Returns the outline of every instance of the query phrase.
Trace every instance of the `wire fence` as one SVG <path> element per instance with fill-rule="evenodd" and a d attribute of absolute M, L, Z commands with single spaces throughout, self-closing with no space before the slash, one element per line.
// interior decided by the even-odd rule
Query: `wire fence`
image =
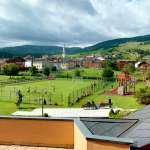
<path fill-rule="evenodd" d="M 69 106 L 69 107 L 74 105 L 74 104 L 78 102 L 84 98 L 89 96 L 96 92 L 97 91 L 103 91 L 108 83 L 100 80 L 96 80 L 92 82 L 88 85 L 88 86 L 74 90 L 72 90 L 67 94 L 64 92 L 58 91 L 58 88 L 56 92 L 56 87 L 53 85 L 52 85 L 48 87 L 42 87 L 24 86 L 19 87 L 14 85 L 15 86 L 8 85 L 4 86 L 0 86 L 0 101 L 6 101 L 10 102 L 11 101 L 15 103 L 17 101 L 18 97 L 17 94 L 20 90 L 23 96 L 22 101 L 24 102 L 22 103 L 33 104 L 41 104 L 43 99 L 45 102 L 45 104 L 50 105 Z"/>

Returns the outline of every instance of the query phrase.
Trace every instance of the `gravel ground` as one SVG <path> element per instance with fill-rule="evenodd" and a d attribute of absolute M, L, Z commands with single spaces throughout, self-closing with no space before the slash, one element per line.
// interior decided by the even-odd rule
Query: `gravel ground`
<path fill-rule="evenodd" d="M 70 150 L 72 149 L 68 149 L 54 148 L 40 147 L 34 147 L 20 146 L 6 146 L 0 145 L 0 150 Z"/>

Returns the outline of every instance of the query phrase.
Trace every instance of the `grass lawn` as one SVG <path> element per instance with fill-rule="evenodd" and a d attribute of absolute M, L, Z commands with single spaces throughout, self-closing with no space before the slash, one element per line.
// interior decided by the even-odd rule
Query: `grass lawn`
<path fill-rule="evenodd" d="M 133 96 L 123 96 L 115 95 L 107 96 L 109 95 L 100 94 L 100 92 L 97 92 L 91 96 L 88 97 L 84 99 L 75 105 L 75 107 L 81 106 L 87 102 L 88 101 L 93 101 L 98 104 L 101 102 L 105 102 L 106 101 L 110 98 L 111 98 L 113 103 L 113 107 L 117 107 L 125 109 L 139 109 L 143 107 L 144 107 L 144 106 L 138 103 L 137 102 L 135 97 Z"/>
<path fill-rule="evenodd" d="M 94 77 L 101 77 L 102 71 L 102 69 L 88 68 L 79 68 L 78 70 L 82 71 L 81 72 L 81 76 Z M 70 76 L 74 76 L 75 74 L 75 70 L 77 69 L 74 69 L 70 70 L 66 70 L 61 72 L 61 75 L 66 76 L 67 76 L 67 74 Z"/>
<path fill-rule="evenodd" d="M 10 77 L 9 76 L 1 75 L 0 76 L 0 81 L 5 81 L 10 79 Z"/>
<path fill-rule="evenodd" d="M 7 115 L 12 113 L 18 110 L 14 101 L 13 103 L 12 101 L 10 102 L 0 101 L 0 114 L 3 115 Z M 31 110 L 39 106 L 40 105 L 36 105 L 30 104 L 31 105 L 27 104 L 23 104 L 22 103 L 21 108 L 24 108 L 20 110 Z"/>
<path fill-rule="evenodd" d="M 35 102 L 37 104 L 21 104 L 21 110 L 31 110 L 36 108 L 41 107 L 41 105 L 38 101 L 39 98 L 44 97 L 46 100 L 51 98 L 53 104 L 56 102 L 61 105 L 57 106 L 55 105 L 46 105 L 44 106 L 50 108 L 53 107 L 66 107 L 67 105 L 67 96 L 72 92 L 88 86 L 93 82 L 93 80 L 73 79 L 57 79 L 55 80 L 44 80 L 25 83 L 21 83 L 15 84 L 6 85 L 0 88 L 0 114 L 6 115 L 15 112 L 17 109 L 15 104 L 16 100 L 16 93 L 19 89 L 21 90 L 23 95 L 24 95 L 24 102 L 30 102 L 31 100 Z M 103 101 L 105 101 L 111 98 L 113 102 L 113 107 L 118 107 L 126 109 L 139 109 L 143 107 L 143 105 L 141 105 L 136 102 L 136 98 L 133 96 L 128 96 L 110 95 L 101 94 L 105 91 L 109 90 L 113 87 L 117 87 L 117 84 L 113 82 L 114 83 L 108 83 L 104 86 L 105 85 L 101 84 L 101 89 L 93 94 L 93 95 L 87 97 L 83 99 L 74 105 L 73 107 L 80 107 L 88 101 L 94 101 L 98 104 Z M 139 82 L 136 87 L 136 90 L 138 90 L 145 85 L 141 82 Z M 9 78 L 9 77 L 4 76 L 0 76 L 1 80 Z"/>
<path fill-rule="evenodd" d="M 76 106 L 74 107 L 78 107 L 83 105 L 84 104 L 88 101 L 93 101 L 98 104 L 101 102 L 105 102 L 106 101 L 110 98 L 111 98 L 113 103 L 113 107 L 119 107 L 125 109 L 139 109 L 145 106 L 141 104 L 140 104 L 137 102 L 135 97 L 133 96 L 126 96 L 114 95 L 110 95 L 102 94 L 103 91 L 110 91 L 108 90 L 112 89 L 112 84 L 114 88 L 117 87 L 117 83 L 109 83 L 103 90 L 103 88 L 99 91 L 90 96 L 85 98 L 78 103 L 74 105 Z M 144 87 L 145 86 L 143 82 L 138 82 L 136 85 L 136 91 L 140 90 L 139 89 Z"/>
<path fill-rule="evenodd" d="M 10 115 L 16 111 L 20 111 L 18 110 L 25 111 L 30 111 L 37 108 L 41 108 L 42 106 L 38 104 L 23 104 L 25 103 L 21 104 L 20 109 L 17 108 L 15 102 L 10 101 L 12 102 L 10 102 L 6 101 L 8 102 L 2 101 L 0 101 L 0 115 Z M 50 105 L 44 105 L 44 108 L 50 108 L 55 107 Z M 57 108 L 57 107 L 61 107 L 59 106 L 55 106 Z"/>
<path fill-rule="evenodd" d="M 39 102 L 40 104 L 39 99 L 43 98 L 50 101 L 51 99 L 52 104 L 56 103 L 60 105 L 67 105 L 67 98 L 70 93 L 80 89 L 88 86 L 91 84 L 92 80 L 73 79 L 58 79 L 54 80 L 46 80 L 30 82 L 26 83 L 22 83 L 7 85 L 0 87 L 0 100 L 3 101 L 11 101 L 15 102 L 17 98 L 16 95 L 17 91 L 20 90 L 23 95 L 23 101 L 26 102 L 33 103 L 33 102 L 38 104 Z"/>

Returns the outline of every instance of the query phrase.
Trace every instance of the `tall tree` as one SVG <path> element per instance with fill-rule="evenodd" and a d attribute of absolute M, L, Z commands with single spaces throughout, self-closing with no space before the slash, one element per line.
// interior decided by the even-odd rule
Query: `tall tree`
<path fill-rule="evenodd" d="M 36 75 L 38 73 L 38 69 L 34 66 L 29 69 L 29 70 L 32 76 Z"/>
<path fill-rule="evenodd" d="M 6 75 L 10 76 L 10 78 L 13 76 L 17 75 L 19 71 L 19 67 L 15 64 L 6 64 L 3 68 L 3 73 Z"/>
<path fill-rule="evenodd" d="M 50 72 L 50 69 L 47 67 L 46 66 L 43 70 L 43 74 L 46 76 L 49 76 Z"/>
<path fill-rule="evenodd" d="M 81 70 L 77 69 L 75 71 L 75 75 L 76 77 L 80 77 L 81 75 Z"/>
<path fill-rule="evenodd" d="M 102 77 L 105 79 L 108 79 L 113 78 L 114 74 L 114 71 L 110 68 L 105 68 L 102 73 Z"/>

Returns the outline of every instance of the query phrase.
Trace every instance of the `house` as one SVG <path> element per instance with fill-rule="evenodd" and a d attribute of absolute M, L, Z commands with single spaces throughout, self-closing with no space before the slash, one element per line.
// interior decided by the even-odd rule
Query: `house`
<path fill-rule="evenodd" d="M 61 68 L 63 60 L 61 57 L 48 57 L 49 62 L 51 65 L 50 66 L 54 67 L 52 66 L 56 67 L 56 71 L 57 69 L 58 71 L 62 69 Z"/>
<path fill-rule="evenodd" d="M 71 69 L 80 68 L 82 65 L 82 59 L 78 58 L 80 59 L 74 58 L 71 58 L 67 59 L 65 63 L 66 63 L 66 69 Z"/>
<path fill-rule="evenodd" d="M 2 68 L 6 63 L 6 59 L 0 59 L 0 68 Z"/>
<path fill-rule="evenodd" d="M 16 57 L 8 59 L 5 61 L 5 64 L 12 64 L 12 63 L 17 65 L 21 70 L 24 70 L 25 68 L 25 59 L 21 57 Z"/>
<path fill-rule="evenodd" d="M 106 59 L 100 56 L 87 56 L 85 57 L 84 58 L 82 62 L 82 67 L 89 68 L 101 68 L 102 66 L 102 64 L 105 60 Z"/>
<path fill-rule="evenodd" d="M 150 150 L 150 105 L 138 111 L 132 113 L 122 119 L 111 119 L 90 117 L 86 118 L 70 118 L 34 117 L 0 116 L 0 145 L 14 145 L 12 144 L 31 146 L 41 146 L 52 147 L 63 148 L 67 149 L 68 148 L 76 150 Z M 94 110 L 87 110 L 92 112 L 96 110 Z"/>
<path fill-rule="evenodd" d="M 31 146 L 42 146 L 62 148 L 68 148 L 76 150 L 136 150 L 150 150 L 150 106 L 146 106 L 145 108 L 138 111 L 132 113 L 126 117 L 122 119 L 117 119 L 95 118 L 90 117 L 88 118 L 57 118 L 27 117 L 1 116 L 0 119 L 0 145 L 11 145 L 13 144 Z M 93 109 L 88 111 L 94 111 Z"/>
<path fill-rule="evenodd" d="M 140 61 L 142 62 L 137 62 L 135 65 L 136 68 L 143 72 L 147 71 L 150 66 L 150 63 L 147 61 Z"/>
<path fill-rule="evenodd" d="M 33 59 L 33 66 L 34 66 L 39 70 L 41 70 L 45 68 L 46 67 L 51 68 L 52 67 L 52 63 L 46 58 L 37 58 Z"/>
<path fill-rule="evenodd" d="M 28 59 L 26 60 L 25 61 L 25 68 L 29 68 L 33 66 L 33 60 L 32 59 Z"/>
<path fill-rule="evenodd" d="M 120 69 L 124 69 L 127 65 L 132 64 L 134 67 L 136 62 L 137 61 L 127 60 L 118 60 L 117 63 L 117 67 Z"/>
<path fill-rule="evenodd" d="M 24 57 L 25 61 L 25 68 L 29 68 L 33 66 L 33 56 L 30 55 L 26 55 L 28 56 Z"/>

